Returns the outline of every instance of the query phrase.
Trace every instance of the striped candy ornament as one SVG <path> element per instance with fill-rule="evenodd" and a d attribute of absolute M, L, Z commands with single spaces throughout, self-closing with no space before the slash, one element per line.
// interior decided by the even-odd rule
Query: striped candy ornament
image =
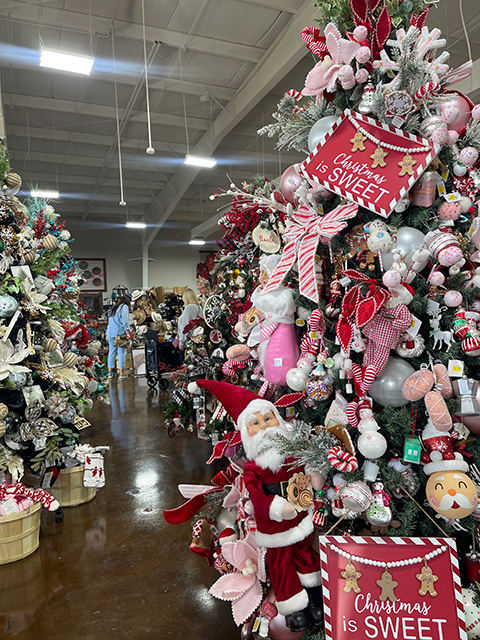
<path fill-rule="evenodd" d="M 358 468 L 358 462 L 356 458 L 351 454 L 338 445 L 331 448 L 330 449 L 327 455 L 327 459 L 334 468 L 340 471 L 350 473 L 354 471 Z"/>
<path fill-rule="evenodd" d="M 317 27 L 307 26 L 302 30 L 301 35 L 302 38 L 305 42 L 308 49 L 315 55 L 323 58 L 324 55 L 328 53 L 328 50 L 325 37 L 321 35 L 321 30 Z"/>
<path fill-rule="evenodd" d="M 302 99 L 302 95 L 300 91 L 293 89 L 291 89 L 287 91 L 285 95 L 293 98 L 297 101 L 299 101 Z"/>
<path fill-rule="evenodd" d="M 272 291 L 278 287 L 298 260 L 299 282 L 299 293 L 317 303 L 319 299 L 315 268 L 315 256 L 317 247 L 321 237 L 331 239 L 345 228 L 348 220 L 356 216 L 358 209 L 358 204 L 352 204 L 340 206 L 323 216 L 319 216 L 308 208 L 303 206 L 299 207 L 294 213 L 287 231 L 288 242 L 285 248 L 280 262 L 273 272 L 265 288 L 265 292 Z"/>

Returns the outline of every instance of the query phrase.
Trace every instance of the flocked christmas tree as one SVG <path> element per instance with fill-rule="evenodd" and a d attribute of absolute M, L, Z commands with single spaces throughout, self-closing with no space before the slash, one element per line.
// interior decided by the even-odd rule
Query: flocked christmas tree
<path fill-rule="evenodd" d="M 305 161 L 284 171 L 280 184 L 283 197 L 272 200 L 272 209 L 282 216 L 281 242 L 251 299 L 258 313 L 261 381 L 239 379 L 237 383 L 277 403 L 290 423 L 288 432 L 268 438 L 268 451 L 290 457 L 324 477 L 323 490 L 313 492 L 313 521 L 318 533 L 338 536 L 443 537 L 456 540 L 464 588 L 478 571 L 478 550 L 480 423 L 478 360 L 480 353 L 480 231 L 479 194 L 480 109 L 454 87 L 471 74 L 472 62 L 451 69 L 440 30 L 424 25 L 432 4 L 421 0 L 340 0 L 319 2 L 319 26 L 306 27 L 300 35 L 317 60 L 302 86 L 286 92 L 273 115 L 275 121 L 258 132 L 278 139 L 278 148 L 305 152 Z M 252 637 L 255 619 L 262 623 L 259 637 L 287 638 L 289 632 L 278 613 L 293 613 L 276 593 L 277 610 L 268 586 L 276 581 L 274 566 L 265 567 L 262 553 L 263 515 L 251 512 L 259 506 L 259 496 L 247 493 L 241 470 L 257 458 L 249 452 L 240 420 L 239 430 L 215 447 L 213 458 L 228 457 L 231 463 L 222 477 L 212 479 L 217 489 L 205 495 L 194 521 L 194 540 L 224 576 L 211 588 L 214 596 L 231 601 L 236 623 L 245 622 L 243 637 Z M 360 592 L 358 565 L 365 559 L 350 557 L 340 578 L 346 592 Z M 464 591 L 470 638 L 477 637 L 478 594 Z M 409 588 L 425 597 L 425 586 L 432 556 L 413 559 L 426 567 L 412 578 Z M 322 627 L 306 608 L 303 616 L 285 622 L 291 630 L 305 630 L 307 618 L 312 632 L 324 636 Z M 380 600 L 395 601 L 388 564 L 384 563 Z M 272 508 L 272 519 L 280 523 L 283 517 Z M 248 488 L 253 489 L 251 478 L 244 477 Z M 451 631 L 460 634 L 453 619 Z M 209 522 L 214 521 L 213 541 Z"/>
<path fill-rule="evenodd" d="M 7 152 L 2 148 L 4 160 L 1 165 L 0 222 L 0 444 L 1 499 L 7 494 L 26 495 L 19 483 L 27 467 L 36 474 L 50 467 L 60 467 L 65 459 L 65 451 L 71 453 L 79 442 L 81 429 L 90 424 L 83 417 L 98 396 L 105 399 L 105 371 L 100 353 L 100 341 L 91 341 L 85 326 L 88 318 L 78 300 L 80 277 L 70 250 L 71 237 L 64 223 L 58 222 L 59 216 L 47 200 L 30 198 L 23 203 L 15 196 L 21 187 L 21 177 L 10 171 Z"/>

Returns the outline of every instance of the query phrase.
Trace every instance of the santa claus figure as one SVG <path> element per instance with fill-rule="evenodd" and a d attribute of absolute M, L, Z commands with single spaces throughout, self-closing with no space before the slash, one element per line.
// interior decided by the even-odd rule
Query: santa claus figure
<path fill-rule="evenodd" d="M 285 616 L 290 630 L 296 632 L 304 631 L 310 627 L 320 628 L 323 618 L 320 602 L 320 586 L 321 580 L 319 560 L 311 546 L 313 529 L 312 513 L 313 507 L 313 489 L 320 490 L 323 486 L 325 479 L 321 474 L 296 465 L 294 458 L 287 458 L 275 445 L 271 437 L 277 434 L 290 435 L 287 427 L 274 404 L 245 389 L 224 382 L 198 380 L 197 385 L 208 390 L 221 402 L 240 430 L 247 461 L 244 468 L 244 480 L 253 506 L 257 526 L 256 542 L 267 549 L 267 565 L 279 613 Z"/>

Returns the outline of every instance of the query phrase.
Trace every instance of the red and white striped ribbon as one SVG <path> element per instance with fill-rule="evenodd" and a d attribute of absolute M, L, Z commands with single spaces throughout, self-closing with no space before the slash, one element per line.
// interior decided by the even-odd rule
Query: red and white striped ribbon
<path fill-rule="evenodd" d="M 306 44 L 308 49 L 316 56 L 323 57 L 324 54 L 328 53 L 328 49 L 325 41 L 325 37 L 321 34 L 321 30 L 317 27 L 307 26 L 302 30 L 301 35 Z"/>
<path fill-rule="evenodd" d="M 293 89 L 291 89 L 287 91 L 285 95 L 293 98 L 297 101 L 299 101 L 302 99 L 302 95 L 300 91 Z"/>
<path fill-rule="evenodd" d="M 358 209 L 358 205 L 353 203 L 340 206 L 321 217 L 306 207 L 301 206 L 294 213 L 286 234 L 289 240 L 285 248 L 280 262 L 275 269 L 264 291 L 268 292 L 274 290 L 280 285 L 298 259 L 299 281 L 299 289 L 301 294 L 318 303 L 318 291 L 315 270 L 315 255 L 320 237 L 331 239 L 347 226 L 347 220 L 356 216 Z"/>

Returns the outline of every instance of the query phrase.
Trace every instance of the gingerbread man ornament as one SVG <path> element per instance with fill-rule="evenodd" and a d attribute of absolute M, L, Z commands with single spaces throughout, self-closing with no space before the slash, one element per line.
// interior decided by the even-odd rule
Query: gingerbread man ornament
<path fill-rule="evenodd" d="M 434 583 L 438 580 L 438 576 L 434 575 L 431 568 L 426 564 L 425 564 L 420 573 L 415 575 L 422 585 L 418 591 L 420 595 L 424 596 L 428 593 L 433 597 L 437 595 L 434 585 Z"/>
<path fill-rule="evenodd" d="M 394 593 L 394 589 L 398 586 L 398 582 L 394 580 L 392 576 L 386 568 L 381 579 L 376 581 L 377 585 L 381 588 L 382 592 L 378 599 L 381 601 L 389 600 L 392 602 L 396 602 L 398 599 Z"/>
<path fill-rule="evenodd" d="M 358 585 L 358 580 L 362 574 L 356 570 L 355 566 L 352 562 L 348 562 L 343 572 L 341 572 L 341 576 L 345 579 L 346 583 L 343 590 L 347 593 L 353 590 L 356 593 L 360 593 L 361 589 Z"/>

